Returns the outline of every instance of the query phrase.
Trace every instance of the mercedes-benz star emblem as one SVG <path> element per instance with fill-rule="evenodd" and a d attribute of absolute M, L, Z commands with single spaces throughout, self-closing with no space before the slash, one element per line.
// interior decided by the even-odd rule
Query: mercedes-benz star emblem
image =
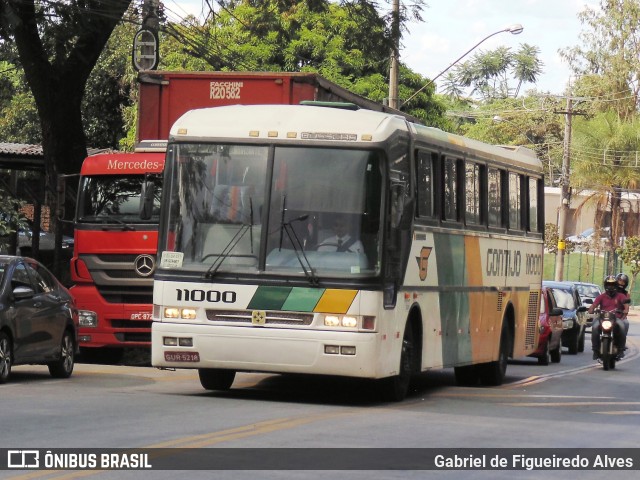
<path fill-rule="evenodd" d="M 155 260 L 153 256 L 149 255 L 139 255 L 134 262 L 134 266 L 136 273 L 142 277 L 148 277 L 152 275 L 155 269 Z"/>

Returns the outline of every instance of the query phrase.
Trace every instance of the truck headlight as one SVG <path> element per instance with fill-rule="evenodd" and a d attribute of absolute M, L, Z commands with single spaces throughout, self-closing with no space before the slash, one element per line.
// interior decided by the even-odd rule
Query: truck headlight
<path fill-rule="evenodd" d="M 79 324 L 80 327 L 97 327 L 98 322 L 97 321 L 97 313 L 92 311 L 84 310 L 78 310 Z"/>

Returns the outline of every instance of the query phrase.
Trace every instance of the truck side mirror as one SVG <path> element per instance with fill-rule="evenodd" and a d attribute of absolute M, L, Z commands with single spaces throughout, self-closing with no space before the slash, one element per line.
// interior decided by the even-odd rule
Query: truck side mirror
<path fill-rule="evenodd" d="M 151 180 L 146 180 L 142 183 L 140 200 L 139 213 L 140 218 L 144 220 L 148 220 L 152 218 L 155 192 L 154 191 L 154 184 Z"/>

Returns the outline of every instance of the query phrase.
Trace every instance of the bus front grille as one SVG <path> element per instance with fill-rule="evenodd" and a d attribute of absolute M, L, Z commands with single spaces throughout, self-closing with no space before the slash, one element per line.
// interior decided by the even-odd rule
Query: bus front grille
<path fill-rule="evenodd" d="M 312 324 L 314 314 L 304 314 L 288 312 L 275 312 L 265 311 L 266 315 L 264 321 L 264 325 L 284 325 L 307 326 Z M 253 311 L 238 311 L 206 310 L 207 319 L 213 322 L 237 323 L 246 324 L 252 324 Z"/>

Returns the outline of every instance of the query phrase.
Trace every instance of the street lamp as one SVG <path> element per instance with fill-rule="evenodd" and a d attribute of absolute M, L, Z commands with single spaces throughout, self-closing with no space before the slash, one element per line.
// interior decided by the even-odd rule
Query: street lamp
<path fill-rule="evenodd" d="M 461 60 L 472 51 L 485 41 L 494 36 L 501 33 L 508 32 L 515 35 L 520 34 L 523 30 L 523 26 L 520 24 L 513 24 L 501 30 L 492 33 L 486 36 L 455 60 L 418 90 L 405 101 L 402 105 L 402 107 L 428 86 L 435 82 L 440 77 Z"/>

